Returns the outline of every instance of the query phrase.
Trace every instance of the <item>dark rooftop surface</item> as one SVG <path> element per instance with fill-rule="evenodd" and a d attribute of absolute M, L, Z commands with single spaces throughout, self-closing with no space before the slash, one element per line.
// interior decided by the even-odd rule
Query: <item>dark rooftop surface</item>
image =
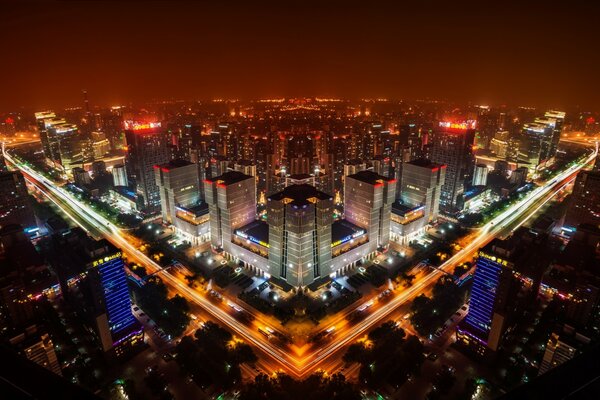
<path fill-rule="evenodd" d="M 294 174 L 289 176 L 289 178 L 293 180 L 302 180 L 312 178 L 312 175 L 308 174 Z"/>
<path fill-rule="evenodd" d="M 395 214 L 404 216 L 403 215 L 417 208 L 423 207 L 421 205 L 417 205 L 419 206 L 405 204 L 400 201 L 397 201 L 392 204 L 392 212 Z"/>
<path fill-rule="evenodd" d="M 200 216 L 208 213 L 209 211 L 208 205 L 206 202 L 202 202 L 196 205 L 184 207 L 182 206 L 178 206 L 178 208 L 182 208 L 181 209 L 189 212 L 192 213 L 196 216 Z"/>
<path fill-rule="evenodd" d="M 308 198 L 316 198 L 319 200 L 332 200 L 333 196 L 318 190 L 313 186 L 306 184 L 302 184 L 300 185 L 292 185 L 288 186 L 282 191 L 269 196 L 269 200 L 280 201 L 286 198 L 292 199 L 292 205 L 301 206 L 309 204 Z"/>
<path fill-rule="evenodd" d="M 268 245 L 269 239 L 269 228 L 268 224 L 264 221 L 260 220 L 256 220 L 240 228 L 236 229 L 236 232 L 241 232 L 255 239 L 260 242 L 267 243 Z"/>
<path fill-rule="evenodd" d="M 356 173 L 348 176 L 349 177 L 369 184 L 374 185 L 381 182 L 379 181 L 392 181 L 393 179 L 388 178 L 384 176 L 378 174 L 372 171 L 360 171 Z"/>
<path fill-rule="evenodd" d="M 344 219 L 336 221 L 332 223 L 332 243 L 335 243 L 339 241 L 345 242 L 347 238 L 358 232 L 365 231 L 364 229 Z"/>
<path fill-rule="evenodd" d="M 184 159 L 175 159 L 165 163 L 158 166 L 162 169 L 170 170 L 194 164 Z"/>
<path fill-rule="evenodd" d="M 422 167 L 433 169 L 439 168 L 443 166 L 443 164 L 441 164 L 435 163 L 428 159 L 424 158 L 420 158 L 409 162 L 409 164 Z"/>
<path fill-rule="evenodd" d="M 500 399 L 509 400 L 520 399 L 597 399 L 600 392 L 600 364 L 598 360 L 600 357 L 600 347 L 597 345 L 592 348 L 588 349 L 582 354 L 576 357 L 521 386 L 501 396 Z"/>
<path fill-rule="evenodd" d="M 229 185 L 237 183 L 253 177 L 242 173 L 237 171 L 229 171 L 221 175 L 213 178 L 208 178 L 207 181 L 212 182 L 216 182 L 221 183 L 225 185 Z"/>

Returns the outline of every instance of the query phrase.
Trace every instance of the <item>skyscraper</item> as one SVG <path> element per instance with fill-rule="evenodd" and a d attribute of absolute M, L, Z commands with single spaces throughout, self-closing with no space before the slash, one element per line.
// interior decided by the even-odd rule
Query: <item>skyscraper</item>
<path fill-rule="evenodd" d="M 255 178 L 236 171 L 231 171 L 216 177 L 207 179 L 204 186 L 205 192 L 205 199 L 209 206 L 211 243 L 212 247 L 216 249 L 223 249 L 226 253 L 231 253 L 230 246 L 234 230 L 250 223 L 256 219 L 256 183 Z"/>
<path fill-rule="evenodd" d="M 401 200 L 403 204 L 414 206 L 425 206 L 424 213 L 427 222 L 437 219 L 439 208 L 439 204 L 441 193 L 441 187 L 443 187 L 445 180 L 446 166 L 434 163 L 426 159 L 419 159 L 404 164 L 402 175 L 402 179 Z"/>
<path fill-rule="evenodd" d="M 390 231 L 390 227 L 391 207 L 394 202 L 396 180 L 379 175 L 371 171 L 361 171 L 345 177 L 344 192 L 344 205 L 345 219 L 354 224 L 367 230 L 369 237 L 369 242 L 373 251 L 379 248 L 385 248 L 389 245 Z"/>
<path fill-rule="evenodd" d="M 576 332 L 572 326 L 565 325 L 562 330 L 552 332 L 547 344 L 539 370 L 539 376 L 554 368 L 570 360 L 580 353 L 582 349 L 591 342 L 590 338 L 582 333 Z"/>
<path fill-rule="evenodd" d="M 590 223 L 596 225 L 600 224 L 600 172 L 592 171 L 580 171 L 576 179 L 571 197 L 569 206 L 566 213 L 564 225 L 570 228 L 574 228 L 583 223 Z"/>
<path fill-rule="evenodd" d="M 31 228 L 36 226 L 36 221 L 29 199 L 25 180 L 22 174 L 18 171 L 10 171 L 6 172 L 0 172 L 0 228 L 10 224 L 19 224 L 26 228 Z"/>
<path fill-rule="evenodd" d="M 55 352 L 53 343 L 49 335 L 39 329 L 35 324 L 28 327 L 25 331 L 16 336 L 12 337 L 10 341 L 11 346 L 15 348 L 28 359 L 58 375 L 63 375 Z"/>
<path fill-rule="evenodd" d="M 552 156 L 551 151 L 554 134 L 554 128 L 551 124 L 539 122 L 530 123 L 524 124 L 518 141 L 519 157 L 519 161 L 528 163 L 529 168 L 532 172 L 544 165 Z"/>
<path fill-rule="evenodd" d="M 310 284 L 319 277 L 329 275 L 332 251 L 331 247 L 332 240 L 333 200 L 332 196 L 318 190 L 313 186 L 305 184 L 287 186 L 284 190 L 268 197 L 267 206 L 267 219 L 269 226 L 269 241 L 268 262 L 271 275 L 282 279 L 292 286 L 305 286 Z"/>
<path fill-rule="evenodd" d="M 113 165 L 112 171 L 113 181 L 113 185 L 116 187 L 120 186 L 124 187 L 128 186 L 128 182 L 126 169 L 124 165 L 123 164 L 119 164 L 114 166 Z"/>
<path fill-rule="evenodd" d="M 163 223 L 175 225 L 176 217 L 176 210 L 178 206 L 188 207 L 197 205 L 200 200 L 198 170 L 196 165 L 188 161 L 181 159 L 176 159 L 164 164 L 155 166 L 156 182 L 159 188 Z"/>
<path fill-rule="evenodd" d="M 472 184 L 474 186 L 486 186 L 487 182 L 488 170 L 487 165 L 483 164 L 477 164 L 475 167 Z"/>
<path fill-rule="evenodd" d="M 457 330 L 457 337 L 459 341 L 475 350 L 479 355 L 486 356 L 490 351 L 496 351 L 505 328 L 506 315 L 505 310 L 514 264 L 513 256 L 515 251 L 514 243 L 508 240 L 495 239 L 479 251 L 469 304 L 469 310 L 466 318 L 462 321 Z"/>
<path fill-rule="evenodd" d="M 45 111 L 41 112 L 36 112 L 35 115 L 36 120 L 44 154 L 48 158 L 52 158 L 52 153 L 48 136 L 48 128 L 52 123 L 65 122 L 64 120 L 57 120 L 55 112 L 49 111 Z"/>
<path fill-rule="evenodd" d="M 104 351 L 113 353 L 117 356 L 123 355 L 134 347 L 142 344 L 143 336 L 143 329 L 133 315 L 131 308 L 131 301 L 121 252 L 107 241 L 103 240 L 90 242 L 87 251 L 90 261 L 87 265 L 88 277 L 90 281 L 93 303 L 96 307 L 95 319 L 101 344 Z"/>
<path fill-rule="evenodd" d="M 160 205 L 160 197 L 153 167 L 168 162 L 170 158 L 169 141 L 169 137 L 168 133 L 162 130 L 160 123 L 149 123 L 143 124 L 130 121 L 125 121 L 125 130 L 127 145 L 127 170 L 134 177 L 138 196 L 141 196 L 144 207 L 151 209 L 157 209 Z"/>
<path fill-rule="evenodd" d="M 440 208 L 445 212 L 453 213 L 458 210 L 462 209 L 462 195 L 464 191 L 464 186 L 473 172 L 475 161 L 473 153 L 473 147 L 475 135 L 475 121 L 469 121 L 462 123 L 440 122 L 438 129 L 434 130 L 432 141 L 431 160 L 436 163 L 447 165 L 445 182 L 442 188 L 440 200 Z"/>

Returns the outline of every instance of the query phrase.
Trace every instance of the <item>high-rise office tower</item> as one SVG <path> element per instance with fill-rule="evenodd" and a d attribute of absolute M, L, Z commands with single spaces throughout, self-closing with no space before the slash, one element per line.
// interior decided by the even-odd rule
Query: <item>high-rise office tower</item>
<path fill-rule="evenodd" d="M 84 143 L 83 138 L 77 126 L 73 124 L 64 123 L 59 125 L 54 125 L 48 128 L 48 135 L 51 147 L 56 146 L 58 149 L 58 158 L 53 160 L 61 166 L 65 173 L 69 174 L 74 167 L 78 165 L 82 165 L 84 160 Z"/>
<path fill-rule="evenodd" d="M 487 181 L 488 171 L 487 165 L 483 164 L 477 164 L 474 171 L 472 185 L 475 186 L 485 186 L 487 185 Z"/>
<path fill-rule="evenodd" d="M 242 159 L 237 161 L 236 161 L 234 165 L 234 170 L 243 173 L 243 174 L 256 177 L 257 175 L 257 170 L 255 162 L 251 160 Z"/>
<path fill-rule="evenodd" d="M 571 228 L 577 228 L 578 224 L 589 223 L 596 225 L 600 224 L 600 172 L 594 171 L 580 171 L 576 179 L 571 197 L 570 202 L 565 218 L 564 225 Z"/>
<path fill-rule="evenodd" d="M 562 330 L 553 331 L 547 343 L 543 358 L 539 368 L 539 376 L 554 368 L 570 360 L 580 353 L 582 349 L 592 341 L 589 336 L 576 331 L 572 326 L 565 325 Z"/>
<path fill-rule="evenodd" d="M 373 251 L 379 248 L 385 248 L 389 245 L 390 229 L 391 207 L 394 202 L 396 180 L 379 175 L 371 171 L 360 171 L 355 174 L 346 176 L 344 187 L 344 206 L 345 218 L 350 222 L 362 228 L 366 229 L 369 236 L 369 242 Z"/>
<path fill-rule="evenodd" d="M 177 207 L 188 207 L 197 205 L 200 201 L 198 169 L 196 165 L 188 161 L 181 159 L 176 159 L 164 164 L 155 166 L 156 182 L 159 188 L 162 217 L 164 223 L 171 224 L 175 224 Z"/>
<path fill-rule="evenodd" d="M 513 242 L 508 240 L 495 239 L 479 251 L 469 304 L 469 310 L 466 318 L 462 321 L 457 330 L 457 337 L 461 343 L 467 345 L 481 356 L 485 356 L 491 351 L 496 351 L 500 343 L 501 337 L 505 329 L 507 315 L 506 308 L 514 263 L 513 256 L 516 249 Z"/>
<path fill-rule="evenodd" d="M 41 112 L 36 112 L 35 115 L 36 120 L 44 154 L 48 158 L 52 158 L 52 152 L 50 146 L 47 129 L 53 122 L 66 122 L 63 120 L 57 120 L 55 112 L 50 111 L 45 111 Z"/>
<path fill-rule="evenodd" d="M 53 343 L 49 335 L 39 329 L 36 325 L 28 326 L 25 331 L 16 336 L 12 337 L 10 341 L 11 346 L 28 359 L 58 375 L 63 375 L 55 352 Z"/>
<path fill-rule="evenodd" d="M 25 181 L 22 174 L 18 171 L 10 171 L 6 172 L 0 172 L 0 228 L 10 224 L 20 224 L 26 229 L 31 228 L 36 226 L 36 221 L 29 199 Z"/>
<path fill-rule="evenodd" d="M 528 163 L 530 170 L 534 171 L 540 166 L 545 164 L 554 154 L 551 154 L 552 142 L 554 135 L 554 126 L 550 124 L 539 122 L 530 123 L 524 124 L 518 141 L 519 161 Z"/>
<path fill-rule="evenodd" d="M 113 184 L 115 187 L 122 186 L 128 186 L 128 182 L 126 169 L 125 165 L 121 164 L 120 164 L 113 166 L 112 171 L 113 180 Z"/>
<path fill-rule="evenodd" d="M 157 209 L 160 205 L 160 196 L 154 173 L 154 166 L 166 163 L 170 160 L 169 139 L 169 135 L 161 128 L 161 123 L 155 123 L 139 124 L 128 120 L 125 124 L 125 131 L 127 143 L 127 171 L 135 178 L 136 191 L 138 195 L 142 197 L 144 207 L 152 209 Z"/>
<path fill-rule="evenodd" d="M 131 303 L 123 259 L 121 252 L 106 240 L 91 241 L 86 249 L 89 260 L 87 267 L 88 278 L 91 289 L 92 300 L 95 307 L 95 320 L 103 351 L 113 353 L 117 356 L 123 355 L 133 347 L 141 345 L 143 340 L 143 328 L 132 314 Z"/>
<path fill-rule="evenodd" d="M 475 124 L 472 120 L 464 123 L 458 123 L 440 122 L 438 128 L 434 130 L 432 139 L 431 160 L 436 163 L 447 165 L 445 181 L 443 186 L 440 201 L 440 207 L 443 211 L 452 213 L 458 210 L 462 209 L 462 197 L 465 183 L 472 174 L 475 162 L 473 151 L 475 132 L 474 128 Z"/>
<path fill-rule="evenodd" d="M 441 193 L 441 189 L 445 181 L 446 166 L 434 163 L 426 159 L 418 159 L 404 164 L 402 172 L 401 197 L 401 202 L 409 206 L 424 206 L 424 216 L 427 222 L 436 220 L 439 212 L 439 204 Z"/>
<path fill-rule="evenodd" d="M 282 191 L 268 197 L 267 206 L 267 221 L 269 225 L 269 247 L 268 256 L 269 270 L 272 275 L 284 280 L 292 286 L 305 286 L 310 284 L 319 277 L 329 275 L 330 271 L 333 212 L 333 197 L 316 189 L 313 185 L 290 185 Z"/>
<path fill-rule="evenodd" d="M 256 216 L 256 182 L 254 177 L 235 171 L 231 171 L 213 178 L 208 178 L 204 183 L 205 199 L 209 207 L 211 244 L 214 249 L 223 249 L 226 253 L 231 253 L 231 245 L 233 231 L 255 220 Z"/>
<path fill-rule="evenodd" d="M 128 282 L 122 253 L 105 239 L 97 241 L 88 236 L 82 229 L 75 228 L 55 234 L 44 241 L 41 246 L 58 277 L 63 298 L 76 312 L 89 329 L 96 334 L 101 348 L 108 358 L 118 357 L 131 352 L 143 345 L 143 328 L 132 313 Z"/>
<path fill-rule="evenodd" d="M 552 120 L 554 121 L 553 126 L 553 136 L 551 141 L 550 152 L 551 156 L 555 155 L 557 150 L 561 135 L 565 117 L 566 113 L 562 111 L 550 110 L 544 114 L 545 119 L 549 121 Z"/>

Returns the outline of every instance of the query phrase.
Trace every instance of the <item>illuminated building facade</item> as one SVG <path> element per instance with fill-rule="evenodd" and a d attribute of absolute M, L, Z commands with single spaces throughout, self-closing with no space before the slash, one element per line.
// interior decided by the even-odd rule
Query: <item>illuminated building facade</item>
<path fill-rule="evenodd" d="M 558 366 L 570 360 L 581 353 L 582 348 L 590 344 L 591 340 L 587 335 L 577 332 L 572 326 L 564 325 L 562 331 L 553 331 L 547 343 L 539 371 L 539 376 Z"/>
<path fill-rule="evenodd" d="M 131 174 L 135 181 L 136 191 L 141 198 L 141 202 L 146 208 L 153 209 L 157 209 L 160 205 L 160 196 L 153 167 L 156 165 L 164 164 L 170 160 L 170 151 L 168 147 L 169 141 L 169 134 L 162 129 L 160 123 L 155 123 L 139 124 L 128 120 L 125 124 L 125 132 L 127 144 L 127 171 Z"/>
<path fill-rule="evenodd" d="M 96 308 L 95 321 L 103 351 L 112 355 L 121 356 L 143 344 L 143 328 L 132 314 L 128 284 L 121 252 L 104 239 L 100 241 L 91 243 L 87 250 L 91 261 L 87 266 L 88 276 L 91 286 L 92 297 Z"/>
<path fill-rule="evenodd" d="M 426 159 L 419 159 L 403 164 L 402 171 L 400 197 L 393 205 L 391 215 L 391 240 L 406 245 L 417 235 L 423 232 L 428 223 L 437 220 L 441 193 L 441 189 L 445 181 L 446 166 L 434 163 Z"/>
<path fill-rule="evenodd" d="M 484 356 L 497 350 L 503 333 L 504 333 L 506 317 L 505 308 L 514 265 L 512 258 L 515 250 L 511 242 L 494 239 L 492 242 L 479 251 L 469 304 L 469 308 L 467 316 L 459 325 L 457 329 L 457 337 L 460 342 L 468 346 L 478 354 Z"/>
<path fill-rule="evenodd" d="M 469 179 L 473 172 L 475 161 L 473 150 L 475 135 L 475 121 L 468 121 L 463 123 L 440 122 L 438 128 L 433 131 L 430 159 L 436 163 L 442 164 L 447 166 L 444 185 L 442 187 L 440 199 L 440 206 L 441 210 L 448 213 L 452 213 L 462 209 L 462 196 L 465 184 Z"/>
<path fill-rule="evenodd" d="M 486 164 L 477 164 L 475 167 L 473 177 L 472 185 L 475 186 L 487 186 L 488 169 Z"/>
<path fill-rule="evenodd" d="M 46 111 L 42 112 L 36 112 L 35 115 L 43 151 L 46 158 L 54 159 L 52 149 L 50 145 L 50 141 L 48 135 L 48 128 L 55 124 L 67 122 L 61 119 L 56 118 L 56 114 L 51 111 Z"/>
<path fill-rule="evenodd" d="M 208 205 L 210 217 L 210 228 L 211 244 L 214 249 L 222 250 L 229 254 L 235 254 L 232 247 L 232 236 L 235 230 L 244 226 L 254 221 L 256 217 L 256 182 L 254 177 L 235 171 L 231 171 L 213 178 L 209 178 L 204 182 L 205 198 Z"/>
<path fill-rule="evenodd" d="M 126 169 L 125 165 L 121 164 L 120 164 L 113 166 L 112 171 L 113 181 L 113 185 L 116 187 L 126 187 L 128 186 L 128 182 Z"/>
<path fill-rule="evenodd" d="M 208 220 L 208 206 L 200 199 L 198 170 L 197 165 L 182 159 L 177 159 L 161 165 L 155 166 L 156 180 L 160 194 L 162 218 L 164 223 L 174 226 L 177 232 L 183 234 L 194 244 L 207 240 L 209 227 Z"/>
<path fill-rule="evenodd" d="M 344 184 L 344 211 L 346 220 L 366 230 L 369 236 L 370 253 L 380 249 L 388 248 L 390 236 L 390 228 L 391 208 L 394 201 L 396 180 L 382 176 L 371 171 L 360 171 L 355 174 L 346 176 Z"/>
<path fill-rule="evenodd" d="M 39 330 L 35 324 L 26 328 L 25 331 L 16 336 L 12 337 L 10 341 L 11 346 L 17 348 L 20 353 L 30 360 L 52 372 L 58 375 L 63 375 L 55 352 L 53 343 L 48 333 Z"/>
<path fill-rule="evenodd" d="M 26 229 L 32 229 L 37 226 L 36 221 L 31 204 L 30 204 L 25 180 L 22 174 L 18 171 L 11 171 L 7 172 L 0 172 L 0 228 L 12 224 L 20 224 Z"/>
<path fill-rule="evenodd" d="M 161 209 L 163 222 L 167 224 L 174 224 L 176 211 L 176 206 L 188 206 L 198 204 L 200 197 L 198 186 L 199 177 L 196 165 L 188 161 L 177 159 L 164 164 L 154 166 L 156 181 L 160 193 Z"/>
<path fill-rule="evenodd" d="M 576 229 L 579 224 L 588 223 L 596 225 L 600 224 L 600 171 L 580 171 L 575 182 L 569 206 L 565 218 L 564 226 L 570 229 Z"/>
<path fill-rule="evenodd" d="M 552 141 L 554 134 L 553 126 L 545 123 L 538 122 L 524 124 L 519 139 L 519 160 L 528 163 L 530 170 L 535 171 L 540 165 L 544 165 L 551 156 L 550 152 L 552 145 Z"/>
<path fill-rule="evenodd" d="M 270 274 L 284 280 L 292 286 L 307 286 L 319 277 L 329 275 L 331 259 L 331 232 L 333 220 L 333 197 L 318 190 L 312 186 L 304 184 L 287 186 L 283 191 L 268 197 L 267 206 L 267 221 L 269 225 L 269 247 L 268 258 Z"/>

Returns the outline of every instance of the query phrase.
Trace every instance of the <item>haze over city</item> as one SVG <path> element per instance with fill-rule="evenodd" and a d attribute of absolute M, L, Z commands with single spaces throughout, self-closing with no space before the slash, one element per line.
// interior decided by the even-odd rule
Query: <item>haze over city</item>
<path fill-rule="evenodd" d="M 37 3 L 8 2 L 3 8 L 0 27 L 0 40 L 5 60 L 0 67 L 4 79 L 0 109 L 7 111 L 13 106 L 62 107 L 78 104 L 81 89 L 86 88 L 97 104 L 107 105 L 154 99 L 262 98 L 316 96 L 326 97 L 418 99 L 429 98 L 496 104 L 555 107 L 600 105 L 600 83 L 595 66 L 600 62 L 595 27 L 596 3 L 580 1 L 550 5 L 542 1 L 489 4 L 471 1 L 459 5 L 449 2 L 424 2 L 410 3 L 391 1 L 368 3 L 355 1 L 311 2 L 230 2 L 226 4 L 139 2 L 102 2 L 95 4 L 50 1 Z"/>

